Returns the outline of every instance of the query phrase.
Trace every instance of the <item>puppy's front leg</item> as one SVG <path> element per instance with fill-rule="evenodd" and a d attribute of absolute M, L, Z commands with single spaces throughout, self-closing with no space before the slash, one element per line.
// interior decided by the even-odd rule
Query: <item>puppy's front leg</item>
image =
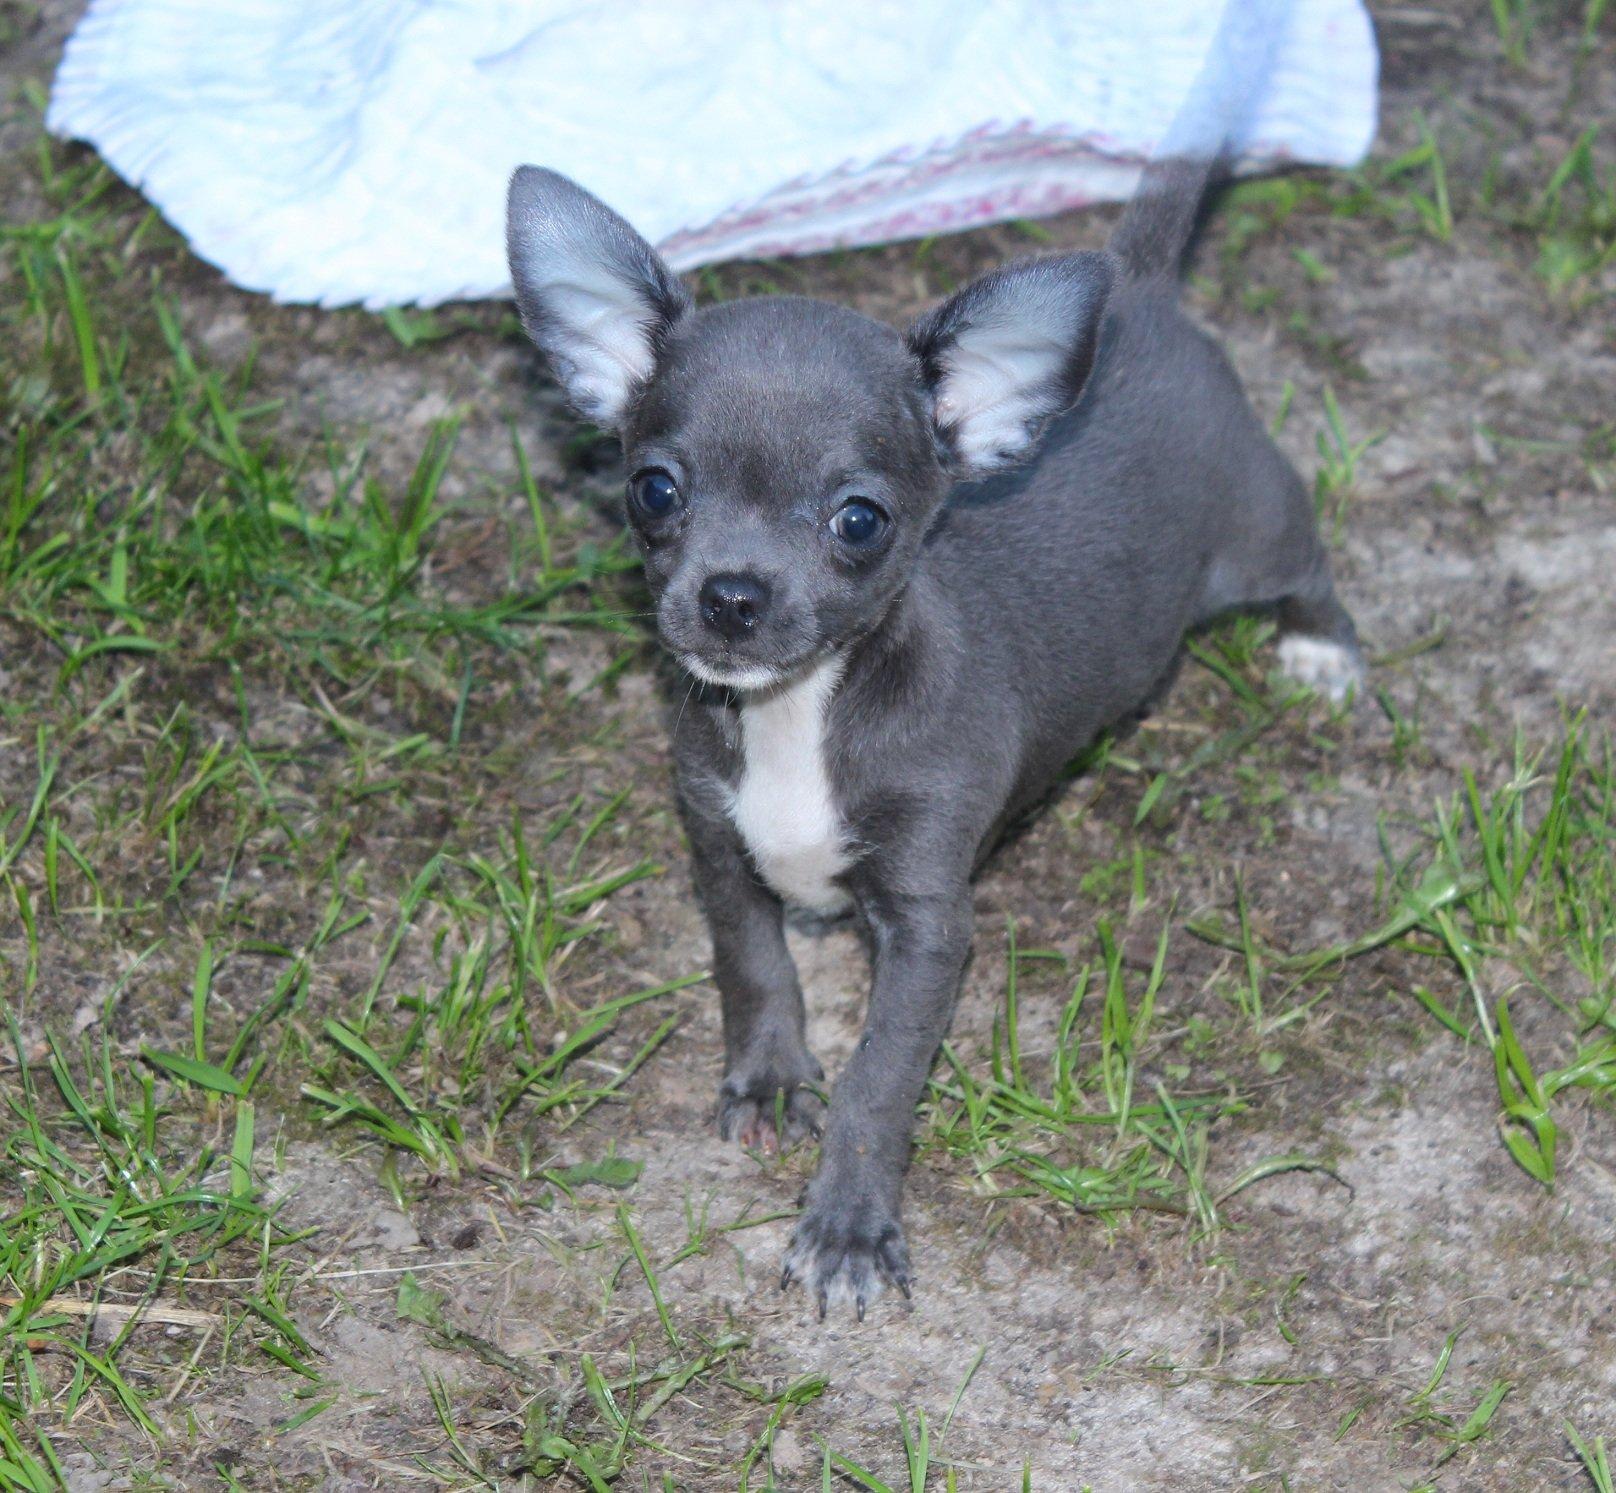
<path fill-rule="evenodd" d="M 818 1172 L 805 1193 L 805 1212 L 792 1238 L 781 1286 L 799 1278 L 817 1302 L 823 1318 L 831 1301 L 852 1300 L 860 1317 L 888 1281 L 910 1294 L 909 1257 L 901 1223 L 901 1197 L 919 1098 L 948 1024 L 970 943 L 972 906 L 964 877 L 955 892 L 938 896 L 880 897 L 864 904 L 874 937 L 874 976 L 864 1032 L 834 1088 Z"/>
<path fill-rule="evenodd" d="M 778 1140 L 789 1143 L 818 1132 L 823 1106 L 811 1087 L 823 1078 L 823 1069 L 806 1047 L 804 1004 L 797 973 L 785 941 L 782 903 L 759 879 L 746 859 L 739 838 L 727 819 L 707 814 L 686 801 L 685 814 L 698 892 L 706 912 L 713 943 L 714 975 L 721 997 L 726 1063 L 719 1094 L 718 1123 L 723 1138 L 772 1149 Z"/>

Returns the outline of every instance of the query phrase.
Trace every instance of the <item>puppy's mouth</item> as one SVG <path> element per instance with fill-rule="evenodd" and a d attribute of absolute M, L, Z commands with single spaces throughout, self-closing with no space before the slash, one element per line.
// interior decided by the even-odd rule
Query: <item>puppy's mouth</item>
<path fill-rule="evenodd" d="M 709 684 L 745 691 L 767 690 L 787 680 L 802 665 L 723 664 L 711 662 L 694 653 L 681 652 L 677 655 L 682 666 L 697 679 Z"/>

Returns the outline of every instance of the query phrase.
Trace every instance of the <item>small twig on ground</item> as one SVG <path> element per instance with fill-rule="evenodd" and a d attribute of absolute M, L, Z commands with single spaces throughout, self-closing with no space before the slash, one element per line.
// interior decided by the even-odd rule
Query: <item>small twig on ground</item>
<path fill-rule="evenodd" d="M 219 1313 L 167 1305 L 160 1302 L 147 1302 L 128 1304 L 88 1301 L 67 1297 L 51 1297 L 40 1303 L 34 1310 L 38 1313 L 54 1313 L 124 1322 L 135 1318 L 147 1324 L 183 1326 L 212 1329 L 224 1320 Z M 20 1304 L 22 1298 L 0 1295 L 0 1308 L 10 1308 Z"/>

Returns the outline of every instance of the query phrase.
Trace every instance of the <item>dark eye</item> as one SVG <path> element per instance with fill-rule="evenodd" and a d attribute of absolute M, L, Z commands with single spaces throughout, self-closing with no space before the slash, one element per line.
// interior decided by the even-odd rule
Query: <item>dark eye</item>
<path fill-rule="evenodd" d="M 681 501 L 678 486 L 667 472 L 657 469 L 650 469 L 637 474 L 631 482 L 631 495 L 634 506 L 646 517 L 655 519 L 665 517 L 675 511 Z"/>
<path fill-rule="evenodd" d="M 875 505 L 861 498 L 852 498 L 843 504 L 829 522 L 834 534 L 848 546 L 863 547 L 872 544 L 884 531 L 888 523 L 886 515 Z"/>

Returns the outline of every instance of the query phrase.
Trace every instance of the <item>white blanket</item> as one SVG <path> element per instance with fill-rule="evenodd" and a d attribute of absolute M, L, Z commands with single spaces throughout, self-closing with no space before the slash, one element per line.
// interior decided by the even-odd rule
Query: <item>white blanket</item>
<path fill-rule="evenodd" d="M 621 211 L 680 268 L 741 256 L 772 256 L 922 236 L 1124 196 L 1176 117 L 1213 44 L 1222 7 L 1208 0 L 121 0 L 94 0 L 67 47 L 53 90 L 47 123 L 55 133 L 91 140 L 119 173 L 146 192 L 202 255 L 239 284 L 291 301 L 427 304 L 508 293 L 502 225 L 504 184 L 515 165 L 531 161 L 565 171 Z M 1246 97 L 1233 142 L 1250 165 L 1292 160 L 1344 165 L 1360 160 L 1374 132 L 1377 57 L 1362 0 L 1280 0 L 1261 75 L 1236 79 Z M 1234 12 L 1267 0 L 1227 0 Z"/>

